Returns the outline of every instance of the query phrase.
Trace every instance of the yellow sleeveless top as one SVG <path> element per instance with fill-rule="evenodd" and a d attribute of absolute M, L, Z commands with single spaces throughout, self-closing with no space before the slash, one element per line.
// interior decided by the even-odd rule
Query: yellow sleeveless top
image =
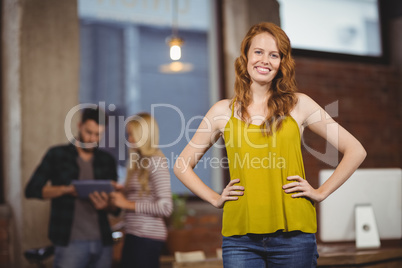
<path fill-rule="evenodd" d="M 226 201 L 223 210 L 223 223 L 222 232 L 224 236 L 273 233 L 279 230 L 288 232 L 297 230 L 307 233 L 315 233 L 317 229 L 315 206 L 308 198 L 293 198 L 282 189 L 283 185 L 292 182 L 287 180 L 288 176 L 298 175 L 305 179 L 304 165 L 302 160 L 300 131 L 297 122 L 290 116 L 283 118 L 281 129 L 269 136 L 263 135 L 259 125 L 247 124 L 234 116 L 232 107 L 232 115 L 224 130 L 224 136 L 229 164 L 230 176 L 231 180 L 240 179 L 239 185 L 245 186 L 244 195 L 235 201 Z"/>

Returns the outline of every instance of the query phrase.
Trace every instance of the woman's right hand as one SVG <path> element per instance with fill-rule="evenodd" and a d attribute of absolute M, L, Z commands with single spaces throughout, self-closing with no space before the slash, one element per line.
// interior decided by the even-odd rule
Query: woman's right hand
<path fill-rule="evenodd" d="M 124 197 L 123 193 L 119 192 L 112 192 L 108 195 L 110 196 L 110 201 L 112 205 L 120 208 L 124 208 L 128 200 Z"/>
<path fill-rule="evenodd" d="M 127 210 L 135 211 L 135 203 L 134 201 L 130 201 L 125 197 L 123 193 L 119 192 L 112 192 L 108 195 L 110 196 L 110 201 L 112 206 Z"/>
<path fill-rule="evenodd" d="M 242 186 L 235 185 L 235 184 L 240 182 L 240 179 L 235 179 L 230 181 L 226 187 L 225 187 L 215 205 L 218 208 L 223 208 L 224 205 L 226 201 L 233 201 L 238 200 L 239 196 L 243 196 L 245 188 Z"/>

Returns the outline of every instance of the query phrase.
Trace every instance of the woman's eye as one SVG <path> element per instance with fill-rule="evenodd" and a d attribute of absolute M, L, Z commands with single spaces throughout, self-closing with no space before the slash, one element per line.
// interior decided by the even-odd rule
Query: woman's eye
<path fill-rule="evenodd" d="M 255 53 L 260 55 L 261 53 L 262 55 L 262 51 L 257 51 L 259 50 L 255 51 Z"/>
<path fill-rule="evenodd" d="M 277 59 L 275 58 L 279 58 L 279 55 L 277 54 L 272 54 L 271 57 Z"/>

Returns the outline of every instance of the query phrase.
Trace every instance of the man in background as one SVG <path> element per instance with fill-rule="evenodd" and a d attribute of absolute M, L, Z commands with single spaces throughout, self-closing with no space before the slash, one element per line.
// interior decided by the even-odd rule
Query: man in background
<path fill-rule="evenodd" d="M 113 209 L 109 207 L 109 196 L 104 192 L 94 192 L 89 195 L 89 199 L 78 198 L 76 190 L 72 184 L 72 180 L 110 180 L 116 188 L 117 173 L 115 159 L 108 153 L 99 149 L 98 146 L 105 129 L 106 116 L 102 110 L 87 108 L 83 110 L 81 120 L 78 126 L 78 136 L 76 140 L 70 143 L 50 148 L 33 174 L 25 190 L 25 197 L 30 198 L 51 199 L 51 211 L 48 236 L 55 248 L 54 268 L 76 268 L 83 267 L 110 268 L 112 264 L 112 245 L 113 241 L 107 215 Z"/>

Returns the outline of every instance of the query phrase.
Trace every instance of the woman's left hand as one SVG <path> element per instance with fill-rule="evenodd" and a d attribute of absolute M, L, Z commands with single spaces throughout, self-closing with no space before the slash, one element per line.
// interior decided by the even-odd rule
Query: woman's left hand
<path fill-rule="evenodd" d="M 291 176 L 287 177 L 288 182 L 289 181 L 294 181 L 287 184 L 283 185 L 282 189 L 286 192 L 285 193 L 289 194 L 293 193 L 292 196 L 293 198 L 304 197 L 311 199 L 313 202 L 318 203 L 325 199 L 323 198 L 319 191 L 319 190 L 313 188 L 308 182 L 308 181 L 296 175 L 297 176 Z"/>

